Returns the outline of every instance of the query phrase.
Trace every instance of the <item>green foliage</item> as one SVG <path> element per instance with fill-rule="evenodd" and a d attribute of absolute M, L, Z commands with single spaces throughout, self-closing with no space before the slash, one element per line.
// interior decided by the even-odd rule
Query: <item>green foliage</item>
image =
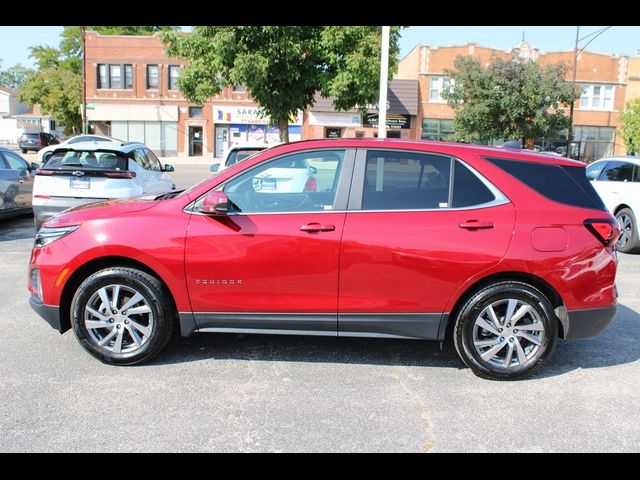
<path fill-rule="evenodd" d="M 574 89 L 571 82 L 565 80 L 567 67 L 562 64 L 543 68 L 533 61 L 516 59 L 506 61 L 495 57 L 487 67 L 483 67 L 480 62 L 470 57 L 458 56 L 454 62 L 454 70 L 445 70 L 445 74 L 453 80 L 453 86 L 442 95 L 456 112 L 453 140 L 487 143 L 494 139 L 525 139 L 548 136 L 567 126 L 568 120 L 564 113 L 564 106 L 569 105 L 578 94 L 578 88 Z"/>
<path fill-rule="evenodd" d="M 65 26 L 61 35 L 61 40 L 58 48 L 40 45 L 31 47 L 31 56 L 35 61 L 39 70 L 29 75 L 23 84 L 21 100 L 31 104 L 40 103 L 43 113 L 54 116 L 59 122 L 65 125 L 67 135 L 71 132 L 74 126 L 80 131 L 82 119 L 80 111 L 82 100 L 82 37 L 81 26 Z M 150 35 L 156 32 L 174 29 L 178 27 L 158 26 L 86 26 L 85 30 L 91 30 L 106 35 Z"/>
<path fill-rule="evenodd" d="M 82 97 L 82 77 L 73 72 L 57 67 L 50 67 L 32 74 L 22 87 L 20 101 L 31 104 L 39 103 L 43 112 L 52 116 L 66 127 L 65 133 L 70 135 L 73 127 L 79 128 L 81 124 L 80 108 Z"/>
<path fill-rule="evenodd" d="M 6 88 L 20 89 L 23 84 L 31 73 L 33 73 L 33 70 L 22 66 L 21 64 L 17 64 L 7 69 L 0 69 L 0 87 L 8 87 Z"/>
<path fill-rule="evenodd" d="M 190 101 L 202 104 L 225 87 L 234 84 L 245 84 L 254 100 L 258 102 L 263 110 L 280 128 L 281 140 L 288 141 L 288 119 L 300 110 L 305 110 L 313 104 L 315 93 L 319 91 L 323 97 L 336 96 L 334 104 L 337 109 L 345 109 L 376 102 L 377 97 L 380 65 L 381 27 L 358 26 L 196 26 L 190 35 L 169 31 L 162 35 L 167 55 L 188 61 L 188 65 L 182 69 L 178 83 L 181 90 Z M 390 39 L 390 58 L 389 79 L 397 69 L 398 43 L 401 27 L 392 27 Z"/>
<path fill-rule="evenodd" d="M 627 102 L 621 116 L 621 134 L 628 152 L 640 153 L 640 97 Z"/>

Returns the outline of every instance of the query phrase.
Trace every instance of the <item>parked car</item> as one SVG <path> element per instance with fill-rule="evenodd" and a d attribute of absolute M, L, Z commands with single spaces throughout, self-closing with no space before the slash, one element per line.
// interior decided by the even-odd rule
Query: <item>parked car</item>
<path fill-rule="evenodd" d="M 31 306 L 60 333 L 72 328 L 81 345 L 93 356 L 108 364 L 129 365 L 147 361 L 163 349 L 176 328 L 186 337 L 195 332 L 229 332 L 443 340 L 450 334 L 461 359 L 479 376 L 496 379 L 516 379 L 532 373 L 549 359 L 558 336 L 571 340 L 600 334 L 614 318 L 617 304 L 615 243 L 620 229 L 585 176 L 583 163 L 529 152 L 481 146 L 433 142 L 340 139 L 297 142 L 268 149 L 183 192 L 89 205 L 67 211 L 47 222 L 37 235 L 28 271 Z M 305 161 L 321 170 L 316 191 L 260 192 L 255 181 L 271 169 L 286 168 L 294 161 Z"/>
<path fill-rule="evenodd" d="M 603 158 L 589 165 L 586 170 L 586 174 L 607 208 L 617 219 L 621 228 L 621 233 L 616 245 L 617 250 L 624 253 L 635 253 L 640 251 L 640 241 L 637 216 L 640 212 L 640 158 L 632 156 L 617 156 Z"/>
<path fill-rule="evenodd" d="M 275 144 L 266 144 L 262 142 L 258 143 L 254 142 L 252 143 L 239 143 L 231 145 L 221 163 L 215 163 L 210 167 L 210 171 L 215 172 L 221 171 L 241 161 L 274 145 Z"/>
<path fill-rule="evenodd" d="M 65 138 L 57 144 L 48 146 L 38 151 L 37 161 L 42 164 L 46 163 L 54 150 L 60 145 L 64 145 L 73 144 L 86 141 L 101 142 L 115 142 L 122 143 L 122 141 L 111 137 L 91 134 L 82 134 Z"/>
<path fill-rule="evenodd" d="M 38 151 L 47 146 L 58 144 L 59 142 L 54 136 L 49 133 L 43 132 L 35 133 L 23 133 L 19 140 L 19 147 L 24 155 L 28 151 Z"/>
<path fill-rule="evenodd" d="M 30 163 L 14 152 L 5 148 L 0 148 L 0 218 L 29 213 L 32 211 L 32 193 L 34 173 L 39 166 L 35 163 Z"/>
<path fill-rule="evenodd" d="M 48 219 L 68 208 L 113 199 L 119 199 L 151 194 L 165 193 L 175 188 L 173 180 L 166 172 L 174 172 L 174 167 L 166 163 L 164 167 L 150 149 L 139 143 L 96 142 L 92 141 L 61 145 L 53 151 L 45 166 L 37 170 L 33 190 L 33 206 L 35 222 L 37 229 Z"/>

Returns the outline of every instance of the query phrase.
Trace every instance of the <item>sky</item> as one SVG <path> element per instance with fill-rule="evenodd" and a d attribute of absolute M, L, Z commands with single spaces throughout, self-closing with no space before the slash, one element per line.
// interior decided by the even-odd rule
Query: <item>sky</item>
<path fill-rule="evenodd" d="M 576 32 L 576 26 L 548 26 L 544 27 L 526 26 L 414 26 L 403 30 L 400 46 L 402 59 L 418 43 L 434 47 L 473 43 L 484 46 L 508 50 L 520 42 L 524 33 L 525 39 L 534 47 L 544 52 L 573 50 Z M 18 63 L 24 66 L 33 66 L 33 62 L 29 57 L 29 47 L 41 44 L 57 47 L 59 43 L 59 37 L 62 27 L 52 26 L 0 26 L 0 51 L 1 67 L 6 68 Z M 586 49 L 590 51 L 600 53 L 622 55 L 638 55 L 640 51 L 640 26 L 614 26 L 593 40 Z M 580 30 L 580 37 L 585 36 L 603 27 L 593 26 L 583 26 Z M 590 37 L 579 43 L 581 48 L 592 38 Z"/>

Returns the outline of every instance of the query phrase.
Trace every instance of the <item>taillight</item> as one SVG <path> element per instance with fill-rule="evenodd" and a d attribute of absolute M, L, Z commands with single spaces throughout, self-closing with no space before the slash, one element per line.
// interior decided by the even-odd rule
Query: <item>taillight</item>
<path fill-rule="evenodd" d="M 303 191 L 308 192 L 316 192 L 317 190 L 317 182 L 315 178 L 313 177 L 308 177 L 308 178 L 305 184 Z"/>
<path fill-rule="evenodd" d="M 620 234 L 620 228 L 618 222 L 614 219 L 586 219 L 584 222 L 585 227 L 604 245 L 608 247 L 613 247 Z"/>
<path fill-rule="evenodd" d="M 124 171 L 122 172 L 105 172 L 104 175 L 109 178 L 118 178 L 131 179 L 135 177 L 136 173 L 132 171 Z"/>
<path fill-rule="evenodd" d="M 50 199 L 50 196 L 48 195 L 34 195 L 33 198 L 46 199 Z"/>
<path fill-rule="evenodd" d="M 42 139 L 38 139 L 38 143 L 39 145 L 43 145 Z"/>
<path fill-rule="evenodd" d="M 54 173 L 54 171 L 53 170 L 49 170 L 38 168 L 35 172 L 36 175 L 53 175 Z"/>

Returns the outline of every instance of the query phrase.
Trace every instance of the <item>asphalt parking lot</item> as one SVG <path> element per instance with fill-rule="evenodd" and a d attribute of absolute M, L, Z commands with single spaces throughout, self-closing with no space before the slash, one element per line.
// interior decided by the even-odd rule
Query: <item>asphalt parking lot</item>
<path fill-rule="evenodd" d="M 35 231 L 31 217 L 0 221 L 0 303 L 3 312 L 0 319 L 0 452 L 186 452 L 205 451 L 228 452 L 320 452 L 537 452 L 640 451 L 640 255 L 621 255 L 618 274 L 619 312 L 614 324 L 600 337 L 574 342 L 559 341 L 550 362 L 534 376 L 518 382 L 493 382 L 478 378 L 459 360 L 452 346 L 442 351 L 435 342 L 372 339 L 216 334 L 199 334 L 187 339 L 175 338 L 153 363 L 137 367 L 112 367 L 101 364 L 84 352 L 71 332 L 61 336 L 30 310 L 26 287 L 29 256 Z M 182 188 L 208 175 L 208 165 L 176 165 L 175 182 Z"/>

